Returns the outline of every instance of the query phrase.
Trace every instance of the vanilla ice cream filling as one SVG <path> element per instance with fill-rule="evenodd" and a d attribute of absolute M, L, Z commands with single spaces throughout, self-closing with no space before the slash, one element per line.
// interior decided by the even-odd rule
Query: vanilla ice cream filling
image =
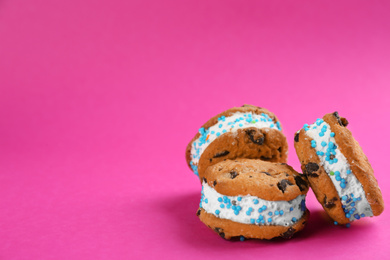
<path fill-rule="evenodd" d="M 306 209 L 305 202 L 305 195 L 298 195 L 295 199 L 288 201 L 272 201 L 264 200 L 255 196 L 248 195 L 242 196 L 226 196 L 219 193 L 205 182 L 202 183 L 202 196 L 200 206 L 202 208 L 208 213 L 220 218 L 225 219 L 244 224 L 271 225 L 290 226 L 299 221 L 303 215 Z"/>
<path fill-rule="evenodd" d="M 282 131 L 279 121 L 275 123 L 267 114 L 263 113 L 259 115 L 251 112 L 244 113 L 240 112 L 237 112 L 228 117 L 222 116 L 218 119 L 218 123 L 212 126 L 207 129 L 201 128 L 199 130 L 200 136 L 192 143 L 191 154 L 191 160 L 190 164 L 194 172 L 198 175 L 198 171 L 197 166 L 202 154 L 211 143 L 217 138 L 222 135 L 226 133 L 236 133 L 238 129 L 242 129 L 254 127 L 257 128 L 268 128 Z"/>
<path fill-rule="evenodd" d="M 338 147 L 334 137 L 335 133 L 331 132 L 331 129 L 329 125 L 321 119 L 317 119 L 316 123 L 309 126 L 307 125 L 304 126 L 306 133 L 312 140 L 310 145 L 315 149 L 323 167 L 334 185 L 340 198 L 345 215 L 350 221 L 353 221 L 368 216 L 373 216 L 372 210 L 370 205 L 368 202 L 362 185 L 353 173 L 347 160 Z"/>

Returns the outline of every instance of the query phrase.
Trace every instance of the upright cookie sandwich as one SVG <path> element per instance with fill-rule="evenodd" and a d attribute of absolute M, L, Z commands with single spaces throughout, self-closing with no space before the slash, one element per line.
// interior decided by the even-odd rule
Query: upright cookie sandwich
<path fill-rule="evenodd" d="M 186 159 L 188 164 L 196 175 L 201 179 L 204 175 L 205 170 L 210 166 L 224 160 L 231 159 L 242 158 L 259 159 L 274 162 L 286 162 L 288 146 L 279 121 L 275 115 L 266 109 L 244 104 L 244 106 L 231 108 L 213 117 L 204 124 L 188 145 L 186 151 Z"/>
<path fill-rule="evenodd" d="M 328 214 L 335 222 L 335 224 L 348 224 L 353 221 L 365 217 L 377 216 L 383 212 L 384 205 L 381 193 L 374 175 L 373 170 L 367 158 L 358 143 L 347 128 L 348 123 L 347 119 L 340 117 L 338 113 L 334 112 L 326 115 L 311 125 L 305 124 L 303 128 L 296 133 L 294 140 L 295 148 L 300 161 L 303 173 L 306 175 L 315 194 L 318 200 Z"/>
<path fill-rule="evenodd" d="M 289 166 L 283 163 L 274 163 L 258 160 L 248 159 L 225 160 L 207 168 L 205 175 L 202 179 L 202 193 L 200 207 L 197 213 L 201 221 L 225 239 L 239 238 L 264 239 L 271 239 L 277 237 L 289 238 L 296 232 L 303 228 L 309 216 L 309 212 L 305 205 L 305 197 L 308 190 L 308 184 L 305 178 L 296 172 Z"/>

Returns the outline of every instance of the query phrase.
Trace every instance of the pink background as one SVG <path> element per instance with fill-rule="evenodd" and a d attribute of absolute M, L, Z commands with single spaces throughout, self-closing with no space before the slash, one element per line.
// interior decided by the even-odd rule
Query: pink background
<path fill-rule="evenodd" d="M 305 123 L 310 123 L 325 113 L 337 110 L 350 121 L 350 128 L 370 159 L 386 201 L 390 201 L 388 168 L 390 80 L 390 1 L 118 1 L 0 0 L 0 259 L 194 259 L 223 257 L 227 259 L 250 258 L 317 258 L 341 257 L 349 259 L 378 257 L 384 260 L 390 252 L 388 210 L 376 218 L 360 220 L 349 229 L 333 225 L 310 192 L 308 203 L 312 216 L 305 230 L 290 241 L 260 241 L 230 242 L 222 240 L 201 223 L 195 215 L 200 196 L 200 184 L 185 163 L 184 152 L 187 143 L 208 118 L 230 107 L 247 103 L 265 107 L 276 113 L 281 120 L 290 145 L 289 163 L 298 170 L 299 166 L 293 147 L 293 133 Z"/>

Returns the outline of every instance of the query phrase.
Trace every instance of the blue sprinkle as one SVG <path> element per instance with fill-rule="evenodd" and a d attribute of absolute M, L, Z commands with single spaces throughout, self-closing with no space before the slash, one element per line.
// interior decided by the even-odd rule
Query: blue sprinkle
<path fill-rule="evenodd" d="M 245 239 L 242 235 L 240 238 L 240 241 L 244 241 Z"/>
<path fill-rule="evenodd" d="M 350 228 L 350 223 L 346 224 L 346 227 L 349 228 Z"/>
<path fill-rule="evenodd" d="M 232 208 L 232 210 L 236 211 L 237 207 L 238 206 L 233 205 Z"/>
<path fill-rule="evenodd" d="M 292 219 L 293 222 L 296 222 L 297 220 L 294 216 Z"/>
<path fill-rule="evenodd" d="M 236 209 L 239 211 L 242 209 L 241 206 L 236 206 Z"/>
<path fill-rule="evenodd" d="M 268 218 L 268 222 L 272 222 L 272 218 Z"/>
<path fill-rule="evenodd" d="M 258 211 L 260 213 L 262 213 L 263 212 L 262 208 L 259 208 Z"/>
<path fill-rule="evenodd" d="M 238 125 L 241 127 L 244 125 L 241 123 Z"/>
<path fill-rule="evenodd" d="M 219 124 L 219 128 L 222 128 L 223 125 L 221 124 Z"/>
<path fill-rule="evenodd" d="M 355 214 L 354 216 L 358 221 L 360 218 L 361 217 L 357 214 Z"/>
<path fill-rule="evenodd" d="M 340 198 L 345 201 L 347 200 L 347 195 L 346 197 L 345 195 Z"/>
<path fill-rule="evenodd" d="M 332 165 L 334 163 L 333 160 L 329 160 L 329 164 Z"/>
<path fill-rule="evenodd" d="M 338 161 L 337 157 L 336 159 L 335 157 L 333 160 L 334 163 L 337 163 Z"/>
<path fill-rule="evenodd" d="M 321 131 L 319 134 L 320 137 L 323 137 L 324 135 L 323 131 L 322 133 Z"/>
<path fill-rule="evenodd" d="M 219 197 L 218 200 L 218 202 L 222 202 L 223 201 L 221 197 Z"/>
<path fill-rule="evenodd" d="M 243 199 L 241 197 L 237 197 L 237 200 L 240 201 Z"/>
<path fill-rule="evenodd" d="M 316 147 L 316 143 L 311 143 L 311 147 L 314 148 Z"/>
<path fill-rule="evenodd" d="M 211 131 L 211 134 L 214 134 L 215 132 L 216 131 Z"/>
<path fill-rule="evenodd" d="M 325 159 L 326 161 L 330 161 L 330 157 L 328 156 L 326 156 Z"/>
<path fill-rule="evenodd" d="M 268 215 L 271 216 L 273 215 L 272 212 L 269 212 Z"/>
<path fill-rule="evenodd" d="M 253 209 L 254 208 L 250 207 L 249 206 L 248 211 L 253 211 Z"/>
<path fill-rule="evenodd" d="M 321 144 L 324 148 L 327 144 L 325 143 L 327 142 L 322 141 Z"/>
<path fill-rule="evenodd" d="M 365 214 L 362 214 L 359 216 L 364 217 L 365 217 Z"/>
<path fill-rule="evenodd" d="M 333 142 L 329 142 L 328 147 L 332 149 L 334 145 L 334 143 Z"/>
<path fill-rule="evenodd" d="M 280 210 L 279 213 L 281 216 L 285 213 L 284 212 L 283 210 Z"/>
<path fill-rule="evenodd" d="M 261 219 L 261 223 L 264 224 L 265 222 L 264 218 L 262 221 Z"/>
<path fill-rule="evenodd" d="M 248 210 L 246 213 L 247 216 L 250 216 L 251 214 L 250 210 L 249 212 Z"/>
<path fill-rule="evenodd" d="M 341 181 L 341 177 L 340 176 L 336 176 L 336 180 L 339 181 Z"/>
<path fill-rule="evenodd" d="M 348 213 L 345 215 L 347 218 L 350 218 L 351 215 Z"/>
<path fill-rule="evenodd" d="M 261 215 L 259 215 L 259 218 L 261 221 L 264 217 Z"/>
<path fill-rule="evenodd" d="M 223 208 L 226 206 L 224 204 L 220 204 L 220 207 Z"/>
<path fill-rule="evenodd" d="M 219 215 L 220 214 L 220 210 L 216 210 L 215 213 L 215 214 Z"/>
<path fill-rule="evenodd" d="M 338 222 L 336 221 L 335 220 L 334 225 L 338 225 Z"/>
<path fill-rule="evenodd" d="M 340 187 L 344 189 L 346 186 L 346 184 L 344 183 L 342 183 L 341 182 Z"/>
<path fill-rule="evenodd" d="M 338 171 L 336 171 L 334 172 L 335 176 L 340 176 L 340 172 Z"/>
<path fill-rule="evenodd" d="M 352 172 L 350 169 L 345 172 L 348 174 L 352 173 Z"/>
<path fill-rule="evenodd" d="M 226 133 L 227 131 L 225 128 L 222 132 L 222 133 Z"/>
<path fill-rule="evenodd" d="M 250 223 L 253 224 L 255 224 L 255 219 L 250 219 Z"/>
<path fill-rule="evenodd" d="M 279 211 L 275 211 L 275 215 L 279 215 Z"/>
<path fill-rule="evenodd" d="M 208 203 L 208 199 L 207 198 L 203 201 L 207 204 Z"/>
<path fill-rule="evenodd" d="M 335 135 L 334 131 L 333 133 L 332 131 L 330 134 L 331 137 L 334 137 Z"/>
<path fill-rule="evenodd" d="M 293 207 L 290 207 L 290 212 L 293 211 Z"/>
<path fill-rule="evenodd" d="M 267 209 L 267 206 L 265 205 L 263 205 L 262 208 L 263 211 Z"/>
<path fill-rule="evenodd" d="M 217 138 L 218 137 L 221 135 L 218 131 L 216 134 Z"/>
<path fill-rule="evenodd" d="M 225 207 L 228 209 L 230 209 L 231 208 L 231 204 L 229 204 Z"/>
<path fill-rule="evenodd" d="M 234 214 L 237 215 L 239 214 L 239 211 L 234 211 Z"/>
<path fill-rule="evenodd" d="M 258 219 L 257 218 L 256 223 L 260 223 L 261 221 L 261 219 Z"/>
<path fill-rule="evenodd" d="M 259 200 L 258 199 L 254 199 L 253 201 L 256 206 L 259 202 Z"/>

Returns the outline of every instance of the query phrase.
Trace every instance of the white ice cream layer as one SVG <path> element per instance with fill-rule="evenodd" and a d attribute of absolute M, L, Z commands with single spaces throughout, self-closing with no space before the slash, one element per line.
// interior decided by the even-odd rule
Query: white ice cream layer
<path fill-rule="evenodd" d="M 221 117 L 217 124 L 214 125 L 205 130 L 206 129 L 201 128 L 200 131 L 201 136 L 193 142 L 191 152 L 191 159 L 192 157 L 191 165 L 197 165 L 202 154 L 205 150 L 216 138 L 225 133 L 231 133 L 237 132 L 238 129 L 243 129 L 252 127 L 259 128 L 269 128 L 279 130 L 281 130 L 280 124 L 279 122 L 275 123 L 273 121 L 267 114 L 263 113 L 261 115 L 250 113 L 252 112 L 245 113 L 237 112 L 232 115 L 228 117 Z"/>
<path fill-rule="evenodd" d="M 363 187 L 351 170 L 348 161 L 338 148 L 336 141 L 329 125 L 321 119 L 318 119 L 317 122 L 309 126 L 304 127 L 306 135 L 310 137 L 314 142 L 312 140 L 312 147 L 314 147 L 323 167 L 333 183 L 341 200 L 346 217 L 351 221 L 353 221 L 362 217 L 373 216 L 371 207 L 367 200 Z"/>
<path fill-rule="evenodd" d="M 219 193 L 205 182 L 203 182 L 202 189 L 202 197 L 200 205 L 206 212 L 214 215 L 220 218 L 227 219 L 236 222 L 246 224 L 269 225 L 273 225 L 290 226 L 300 220 L 306 210 L 305 201 L 305 195 L 300 195 L 294 199 L 289 201 L 270 201 L 261 199 L 255 196 L 248 195 L 244 196 L 226 196 Z"/>

